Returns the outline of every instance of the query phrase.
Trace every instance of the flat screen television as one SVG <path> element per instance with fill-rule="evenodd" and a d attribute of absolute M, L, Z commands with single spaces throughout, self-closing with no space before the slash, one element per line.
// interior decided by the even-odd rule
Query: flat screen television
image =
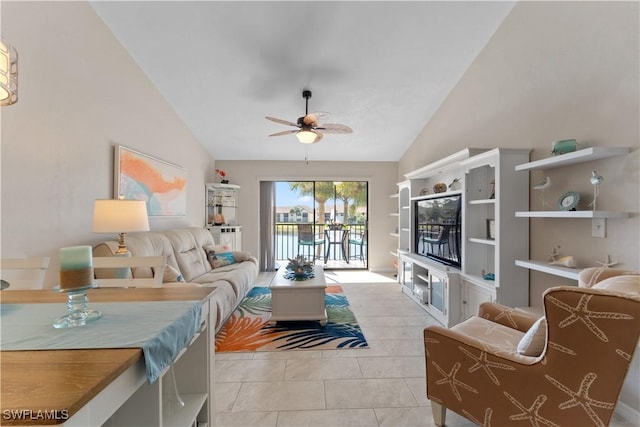
<path fill-rule="evenodd" d="M 455 194 L 446 196 L 415 200 L 415 253 L 447 265 L 460 268 L 462 260 L 461 254 L 462 218 L 461 212 L 462 200 L 462 194 Z"/>

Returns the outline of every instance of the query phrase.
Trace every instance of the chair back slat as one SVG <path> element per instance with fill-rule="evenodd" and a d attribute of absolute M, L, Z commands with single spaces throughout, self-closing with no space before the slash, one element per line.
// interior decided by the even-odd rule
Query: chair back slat
<path fill-rule="evenodd" d="M 97 280 L 100 287 L 161 287 L 165 265 L 166 265 L 166 257 L 162 256 L 136 257 L 137 256 L 127 257 L 114 256 L 112 257 L 93 257 L 93 263 L 94 269 L 101 268 L 123 269 L 123 272 L 129 271 L 120 278 L 102 278 Z M 153 269 L 153 277 L 149 278 L 136 278 L 131 274 L 131 270 L 139 267 L 148 267 Z"/>
<path fill-rule="evenodd" d="M 45 275 L 50 261 L 50 257 L 30 257 L 28 258 L 5 258 L 0 260 L 0 277 L 10 284 L 8 290 L 42 289 L 44 284 Z"/>

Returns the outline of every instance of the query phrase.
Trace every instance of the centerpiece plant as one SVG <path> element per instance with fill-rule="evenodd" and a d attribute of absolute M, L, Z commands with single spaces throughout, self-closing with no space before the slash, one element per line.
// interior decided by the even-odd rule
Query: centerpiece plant
<path fill-rule="evenodd" d="M 302 276 L 310 274 L 313 272 L 313 264 L 309 261 L 302 255 L 299 255 L 294 258 L 288 258 L 289 263 L 287 264 L 286 269 L 291 271 L 297 276 Z"/>

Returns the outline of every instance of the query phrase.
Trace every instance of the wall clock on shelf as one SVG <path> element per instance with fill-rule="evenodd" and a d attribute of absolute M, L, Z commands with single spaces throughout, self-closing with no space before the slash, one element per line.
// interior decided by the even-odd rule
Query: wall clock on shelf
<path fill-rule="evenodd" d="M 574 191 L 568 191 L 561 195 L 558 200 L 557 205 L 558 209 L 564 211 L 575 211 L 579 201 L 579 194 Z"/>

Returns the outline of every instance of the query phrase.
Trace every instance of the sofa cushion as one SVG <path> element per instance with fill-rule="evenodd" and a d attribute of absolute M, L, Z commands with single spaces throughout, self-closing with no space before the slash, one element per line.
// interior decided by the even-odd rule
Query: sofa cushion
<path fill-rule="evenodd" d="M 228 282 L 234 291 L 238 302 L 243 298 L 254 285 L 254 281 L 257 276 L 257 265 L 252 259 L 248 261 L 225 266 L 212 270 L 191 280 L 196 283 L 202 284 L 213 283 L 222 280 Z"/>
<path fill-rule="evenodd" d="M 166 260 L 167 264 L 180 271 L 175 258 L 173 249 L 169 240 L 162 232 L 144 232 L 142 233 L 131 233 L 127 234 L 126 242 L 129 250 L 134 256 L 164 256 Z M 153 272 L 151 268 L 138 268 L 134 269 L 133 276 L 137 278 L 149 278 L 153 277 Z"/>
<path fill-rule="evenodd" d="M 517 352 L 524 355 L 536 357 L 541 355 L 544 349 L 546 341 L 546 321 L 545 317 L 540 317 L 524 335 L 518 344 L 517 348 Z"/>
<path fill-rule="evenodd" d="M 210 266 L 201 247 L 197 244 L 193 234 L 187 229 L 180 230 L 169 230 L 164 232 L 173 247 L 175 257 L 180 271 L 187 282 L 192 281 L 192 279 L 201 275 L 210 270 Z"/>

